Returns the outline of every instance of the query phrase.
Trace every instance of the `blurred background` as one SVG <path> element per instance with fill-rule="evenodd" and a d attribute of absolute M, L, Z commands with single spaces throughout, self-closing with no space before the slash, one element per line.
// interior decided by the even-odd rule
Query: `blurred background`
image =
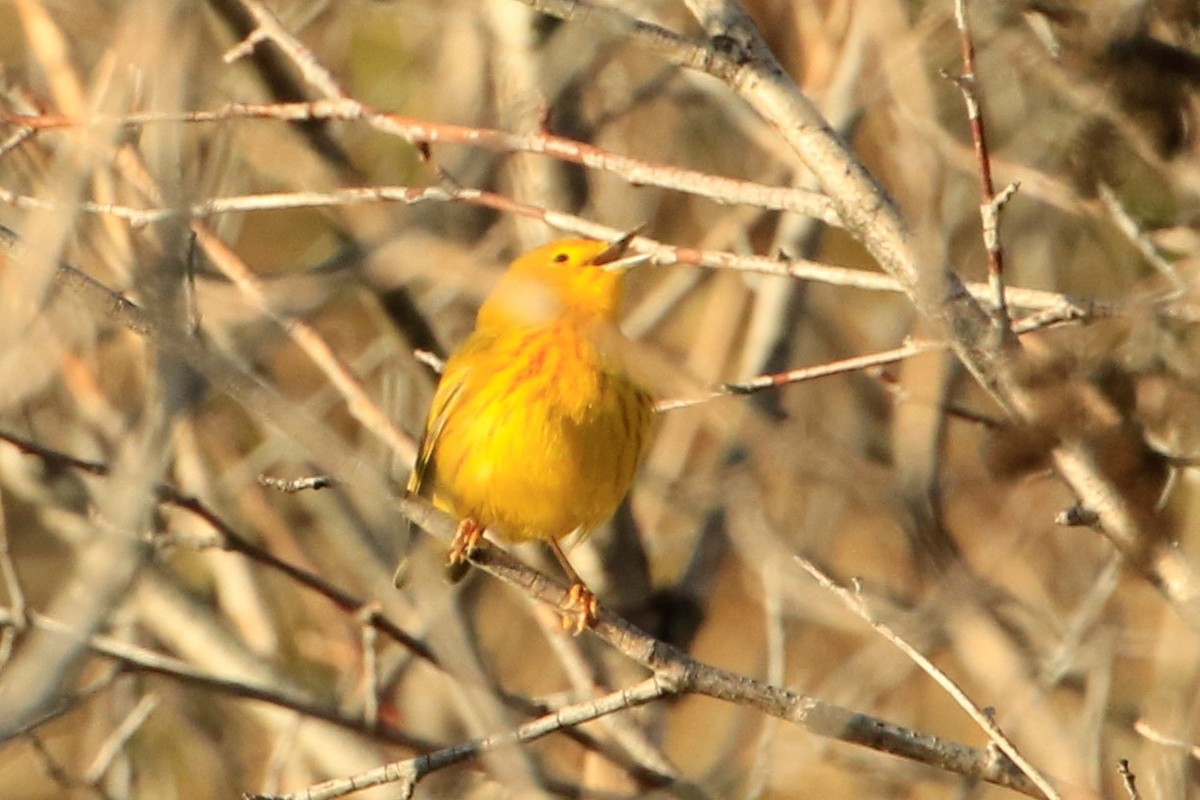
<path fill-rule="evenodd" d="M 258 5 L 237 0 L 14 0 L 0 6 L 4 125 L 0 130 L 0 221 L 19 234 L 0 271 L 0 599 L 0 794 L 14 798 L 221 798 L 299 788 L 520 724 L 533 700 L 553 707 L 636 682 L 646 672 L 592 636 L 562 636 L 556 616 L 486 574 L 452 587 L 440 578 L 445 545 L 422 535 L 410 543 L 391 499 L 403 484 L 436 377 L 415 351 L 444 355 L 464 338 L 492 281 L 514 255 L 561 234 L 536 218 L 465 202 L 326 202 L 310 207 L 193 214 L 211 199 L 270 193 L 292 198 L 349 187 L 450 186 L 480 189 L 685 248 L 810 259 L 872 273 L 879 270 L 846 232 L 796 214 L 719 202 L 551 159 L 452 143 L 420 149 L 359 120 L 293 123 L 236 112 L 205 122 L 186 113 L 323 97 L 289 53 L 266 41 L 244 47 Z M 930 679 L 805 575 L 791 556 L 800 552 L 846 582 L 855 577 L 878 612 L 954 678 L 1070 796 L 1122 796 L 1117 759 L 1128 759 L 1146 797 L 1194 795 L 1200 640 L 1150 584 L 1093 531 L 1054 522 L 1074 501 L 1044 457 L 1061 429 L 1094 433 L 1102 469 L 1123 491 L 1145 529 L 1194 557 L 1200 541 L 1195 475 L 1200 389 L 1195 337 L 1200 175 L 1195 132 L 1200 66 L 1200 9 L 1190 0 L 1061 2 L 971 2 L 980 83 L 998 185 L 1021 181 L 1001 223 L 1010 285 L 1045 291 L 1016 315 L 1046 310 L 1058 293 L 1110 303 L 1096 318 L 1026 337 L 1047 424 L 1014 427 L 946 352 L 667 412 L 632 496 L 610 525 L 570 551 L 604 605 L 699 659 L 932 734 L 982 747 L 987 739 Z M 725 87 L 616 36 L 538 14 L 516 0 L 275 0 L 268 7 L 351 98 L 420 120 L 568 137 L 649 162 L 780 186 L 817 187 L 776 133 Z M 977 168 L 959 89 L 940 73 L 961 73 L 958 32 L 947 0 L 758 0 L 747 5 L 782 63 L 897 200 L 931 269 L 947 261 L 967 280 L 985 279 Z M 560 735 L 444 770 L 418 786 L 417 797 L 973 797 L 1005 794 L 935 769 L 820 738 L 745 707 L 686 697 L 588 724 L 584 740 Z M 749 272 L 679 265 L 642 268 L 631 277 L 624 325 L 664 400 L 693 398 L 714 385 L 940 337 L 900 294 Z M 156 335 L 63 283 L 59 259 L 139 304 Z M 701 31 L 682 3 L 620 3 L 622 10 L 699 40 Z M 309 345 L 317 339 L 357 377 L 378 418 L 349 404 Z M 344 480 L 329 490 L 283 493 L 258 482 L 327 473 Z M 1056 406 L 1056 385 L 1087 386 L 1091 404 Z M 417 644 L 368 626 L 363 602 Z M 307 572 L 326 595 L 272 565 L 267 554 Z M 517 548 L 518 557 L 558 574 L 537 548 Z M 407 553 L 407 585 L 392 589 L 392 568 Z M 234 547 L 213 528 L 215 516 L 244 543 Z M 194 349 L 219 354 L 223 368 L 196 359 Z"/>

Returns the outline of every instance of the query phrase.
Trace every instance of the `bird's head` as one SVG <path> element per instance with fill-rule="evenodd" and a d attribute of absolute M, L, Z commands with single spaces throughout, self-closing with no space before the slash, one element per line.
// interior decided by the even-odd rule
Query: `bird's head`
<path fill-rule="evenodd" d="M 625 271 L 649 259 L 649 254 L 628 254 L 628 247 L 636 232 L 631 232 L 617 241 L 609 242 L 586 239 L 569 239 L 557 241 L 532 250 L 513 261 L 480 311 L 480 324 L 537 324 L 564 317 L 585 321 L 596 320 L 615 323 L 621 300 Z"/>

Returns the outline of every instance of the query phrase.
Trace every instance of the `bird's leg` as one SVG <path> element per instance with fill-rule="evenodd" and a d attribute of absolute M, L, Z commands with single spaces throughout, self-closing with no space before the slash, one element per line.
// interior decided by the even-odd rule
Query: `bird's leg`
<path fill-rule="evenodd" d="M 460 521 L 452 541 L 447 560 L 446 571 L 447 579 L 454 583 L 458 582 L 467 572 L 470 557 L 478 547 L 483 537 L 484 528 L 473 519 L 467 518 Z"/>
<path fill-rule="evenodd" d="M 560 606 L 563 628 L 570 631 L 575 635 L 579 635 L 582 631 L 595 625 L 598 616 L 599 604 L 595 595 L 586 585 L 570 563 L 556 539 L 549 539 L 548 543 L 571 582 L 567 597 Z"/>

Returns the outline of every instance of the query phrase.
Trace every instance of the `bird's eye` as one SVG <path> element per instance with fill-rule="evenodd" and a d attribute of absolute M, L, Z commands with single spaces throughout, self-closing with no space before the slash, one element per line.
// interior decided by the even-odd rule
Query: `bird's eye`
<path fill-rule="evenodd" d="M 565 263 L 569 258 L 568 254 L 564 252 L 560 252 L 554 256 L 553 261 L 556 263 Z"/>

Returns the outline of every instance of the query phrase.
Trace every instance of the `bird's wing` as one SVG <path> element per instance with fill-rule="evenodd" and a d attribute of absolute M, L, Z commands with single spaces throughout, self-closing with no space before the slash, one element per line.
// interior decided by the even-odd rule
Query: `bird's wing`
<path fill-rule="evenodd" d="M 418 451 L 416 461 L 407 486 L 407 491 L 415 495 L 427 498 L 432 498 L 435 482 L 438 445 L 447 425 L 455 415 L 465 394 L 465 390 L 476 378 L 472 366 L 477 363 L 478 354 L 489 349 L 496 339 L 494 335 L 477 330 L 452 356 L 446 363 L 435 393 Z"/>
<path fill-rule="evenodd" d="M 407 487 L 409 493 L 426 498 L 432 498 L 435 471 L 437 446 L 448 421 L 452 415 L 462 393 L 465 375 L 452 376 L 448 372 L 439 384 L 419 447 L 415 465 L 410 475 Z"/>
<path fill-rule="evenodd" d="M 436 486 L 436 467 L 438 446 L 442 435 L 461 403 L 464 390 L 471 378 L 471 364 L 474 360 L 468 355 L 486 344 L 477 333 L 447 362 L 436 390 L 427 421 L 418 449 L 417 457 L 406 487 L 409 494 L 428 499 L 433 499 Z M 402 585 L 406 575 L 407 558 L 399 563 L 394 579 L 396 586 Z M 409 540 L 414 536 L 416 525 L 410 521 L 408 525 Z"/>

